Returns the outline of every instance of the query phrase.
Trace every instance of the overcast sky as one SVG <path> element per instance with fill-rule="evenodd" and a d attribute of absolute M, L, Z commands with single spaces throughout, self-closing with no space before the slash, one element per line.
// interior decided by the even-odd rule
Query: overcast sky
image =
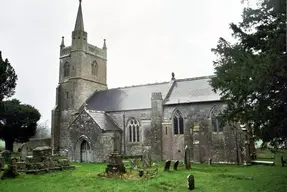
<path fill-rule="evenodd" d="M 229 27 L 229 22 L 237 22 L 241 19 L 242 7 L 239 0 L 82 0 L 85 30 L 88 34 L 88 43 L 101 47 L 105 38 L 107 39 L 108 55 L 108 88 L 165 81 L 170 81 L 172 71 L 176 78 L 186 78 L 213 74 L 212 60 L 215 58 L 210 49 L 216 46 L 219 37 L 231 39 Z M 74 28 L 79 0 L 3 0 L 1 4 L 0 19 L 0 49 L 4 58 L 8 58 L 18 75 L 18 79 L 15 97 L 25 103 L 35 106 L 42 115 L 41 121 L 51 120 L 51 111 L 55 104 L 55 92 L 58 81 L 59 63 L 59 47 L 61 40 L 61 35 L 65 37 L 66 46 L 71 44 L 71 33 Z"/>

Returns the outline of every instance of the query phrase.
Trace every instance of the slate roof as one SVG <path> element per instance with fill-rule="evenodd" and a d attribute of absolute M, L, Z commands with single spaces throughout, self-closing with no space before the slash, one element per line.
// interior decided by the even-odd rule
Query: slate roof
<path fill-rule="evenodd" d="M 220 97 L 218 93 L 214 93 L 209 83 L 211 76 L 206 76 L 195 78 L 183 79 L 167 82 L 126 87 L 112 89 L 96 92 L 86 101 L 88 110 L 89 109 L 93 110 L 108 111 L 106 112 L 115 111 L 133 110 L 140 109 L 147 109 L 151 108 L 151 96 L 152 92 L 161 92 L 166 105 L 186 103 L 202 102 L 215 101 L 219 101 Z"/>
<path fill-rule="evenodd" d="M 161 92 L 164 99 L 169 90 L 171 86 L 171 82 L 163 82 L 165 83 L 151 84 L 120 88 L 112 89 L 96 92 L 87 100 L 87 107 L 88 109 L 104 111 L 118 111 L 127 110 L 142 109 L 146 109 L 151 107 L 151 92 Z"/>
<path fill-rule="evenodd" d="M 174 85 L 170 95 L 166 102 L 165 101 L 165 105 L 173 104 L 188 103 L 206 102 L 213 101 L 219 101 L 220 97 L 219 93 L 217 93 L 213 92 L 211 85 L 209 84 L 210 76 L 208 77 L 202 77 L 198 78 L 186 79 L 177 80 Z"/>
<path fill-rule="evenodd" d="M 121 131 L 121 129 L 117 126 L 113 120 L 109 115 L 102 111 L 100 111 L 86 110 L 86 111 L 92 118 L 100 127 L 102 130 L 109 131 Z"/>

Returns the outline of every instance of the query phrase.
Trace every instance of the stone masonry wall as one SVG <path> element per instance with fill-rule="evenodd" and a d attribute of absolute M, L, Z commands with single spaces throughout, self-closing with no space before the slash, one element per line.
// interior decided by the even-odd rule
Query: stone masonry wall
<path fill-rule="evenodd" d="M 149 136 L 151 127 L 150 124 L 151 111 L 148 109 L 144 110 L 137 110 L 129 111 L 117 112 L 113 112 L 109 113 L 111 116 L 115 121 L 119 127 L 123 130 L 122 141 L 122 153 L 129 156 L 141 155 L 142 153 L 142 147 L 145 146 L 149 146 L 151 145 L 150 138 Z M 140 142 L 136 143 L 130 143 L 128 139 L 128 129 L 124 128 L 126 127 L 128 122 L 131 118 L 134 118 L 138 120 L 140 124 Z"/>
<path fill-rule="evenodd" d="M 164 119 L 165 123 L 170 125 L 167 131 L 169 134 L 168 136 L 164 136 L 165 140 L 170 142 L 172 146 L 172 151 L 165 151 L 164 157 L 168 157 L 174 159 L 182 159 L 184 155 L 184 148 L 186 144 L 191 148 L 191 157 L 193 161 L 198 162 L 207 162 L 209 158 L 212 158 L 214 162 L 233 162 L 242 161 L 240 156 L 238 160 L 237 154 L 240 153 L 240 148 L 243 142 L 242 134 L 240 130 L 232 129 L 226 125 L 223 132 L 212 132 L 211 120 L 209 115 L 212 108 L 216 105 L 220 108 L 222 108 L 223 104 L 219 102 L 215 103 L 202 103 L 187 105 L 168 106 L 164 107 Z M 183 116 L 184 120 L 184 135 L 174 135 L 172 128 L 172 117 L 171 115 L 175 109 L 179 110 Z M 193 131 L 194 123 L 196 123 L 200 126 L 198 131 Z M 236 133 L 238 137 L 236 141 Z"/>
<path fill-rule="evenodd" d="M 112 139 L 114 136 L 114 132 L 103 132 L 90 116 L 84 111 L 73 123 L 69 129 L 68 142 L 69 158 L 75 161 L 80 161 L 81 157 L 80 148 L 82 140 L 86 140 L 89 144 L 91 149 L 91 162 L 102 162 L 106 160 L 108 156 L 113 152 L 114 142 Z"/>

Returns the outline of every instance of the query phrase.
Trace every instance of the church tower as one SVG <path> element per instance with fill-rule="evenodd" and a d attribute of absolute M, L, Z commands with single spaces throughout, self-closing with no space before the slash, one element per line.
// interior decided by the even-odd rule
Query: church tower
<path fill-rule="evenodd" d="M 52 112 L 52 147 L 54 150 L 65 149 L 68 144 L 64 142 L 67 135 L 67 129 L 73 118 L 72 114 L 84 104 L 84 103 L 95 91 L 107 89 L 107 51 L 106 42 L 105 39 L 102 48 L 97 47 L 88 43 L 88 35 L 84 28 L 82 8 L 82 2 L 80 0 L 74 29 L 72 33 L 72 39 L 71 46 L 65 46 L 64 37 L 62 37 L 62 41 L 60 47 L 59 82 L 56 91 L 56 105 Z"/>

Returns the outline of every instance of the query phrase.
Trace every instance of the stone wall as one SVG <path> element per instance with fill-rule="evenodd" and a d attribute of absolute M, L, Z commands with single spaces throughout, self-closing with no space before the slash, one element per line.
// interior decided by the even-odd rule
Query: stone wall
<path fill-rule="evenodd" d="M 87 43 L 87 33 L 82 31 L 82 32 L 75 31 L 73 34 L 72 46 L 64 48 L 60 51 L 59 76 L 59 84 L 56 93 L 56 106 L 52 113 L 52 148 L 57 151 L 67 147 L 67 142 L 68 127 L 75 117 L 73 115 L 79 107 L 83 105 L 86 100 L 96 91 L 107 89 L 107 65 L 106 67 L 107 60 L 106 56 L 108 51 L 105 48 L 101 49 Z M 64 66 L 68 64 L 69 66 L 69 75 L 64 78 Z M 92 75 L 92 64 L 96 64 L 96 73 Z"/>
<path fill-rule="evenodd" d="M 244 138 L 241 129 L 235 129 L 225 125 L 223 132 L 213 132 L 212 129 L 210 114 L 211 109 L 216 105 L 221 109 L 224 107 L 222 103 L 217 102 L 215 103 L 202 103 L 187 105 L 165 106 L 164 109 L 164 119 L 165 123 L 163 129 L 167 129 L 164 133 L 169 133 L 163 136 L 165 143 L 168 147 L 164 147 L 164 157 L 171 159 L 182 159 L 184 155 L 184 148 L 187 144 L 190 147 L 192 160 L 196 162 L 207 162 L 210 157 L 215 162 L 242 162 L 242 157 L 241 152 L 244 141 Z M 184 135 L 173 135 L 172 114 L 176 109 L 180 111 L 184 119 Z M 194 125 L 198 125 L 198 131 L 194 129 Z M 167 150 L 171 147 L 172 150 Z"/>
<path fill-rule="evenodd" d="M 151 127 L 150 124 L 151 111 L 148 109 L 146 110 L 135 110 L 119 112 L 113 112 L 109 113 L 111 116 L 115 121 L 119 127 L 119 128 L 123 130 L 122 143 L 122 153 L 128 156 L 132 156 L 141 155 L 142 153 L 142 147 L 145 146 L 150 146 L 151 144 L 150 138 L 149 135 Z M 140 125 L 140 142 L 136 143 L 130 143 L 128 139 L 128 130 L 126 127 L 128 123 L 128 121 L 132 118 L 134 118 L 139 121 Z"/>
<path fill-rule="evenodd" d="M 83 141 L 88 142 L 90 150 L 89 153 L 90 153 L 89 160 L 91 162 L 102 162 L 107 160 L 108 156 L 113 152 L 114 148 L 114 143 L 113 138 L 116 134 L 112 132 L 104 132 L 84 110 L 77 118 L 69 128 L 67 140 L 68 140 L 68 155 L 71 160 L 76 161 L 81 161 L 81 145 Z"/>

